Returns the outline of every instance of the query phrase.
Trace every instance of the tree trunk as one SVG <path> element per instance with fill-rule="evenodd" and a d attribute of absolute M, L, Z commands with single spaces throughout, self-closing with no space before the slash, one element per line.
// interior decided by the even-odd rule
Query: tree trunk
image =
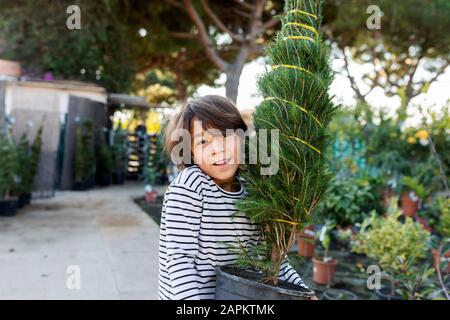
<path fill-rule="evenodd" d="M 276 247 L 272 248 L 271 258 L 270 269 L 265 280 L 266 283 L 271 284 L 277 287 L 278 281 L 279 272 L 283 258 L 283 257 L 280 256 L 280 249 Z"/>
<path fill-rule="evenodd" d="M 229 65 L 228 70 L 226 70 L 226 76 L 227 76 L 225 84 L 226 92 L 227 97 L 232 100 L 236 103 L 237 100 L 240 77 L 242 73 L 244 65 L 249 55 L 250 51 L 248 47 L 242 47 L 239 52 L 234 61 L 233 64 Z"/>

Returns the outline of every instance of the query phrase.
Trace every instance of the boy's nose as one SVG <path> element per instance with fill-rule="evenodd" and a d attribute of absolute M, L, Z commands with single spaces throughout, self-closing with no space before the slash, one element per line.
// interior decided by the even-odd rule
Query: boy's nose
<path fill-rule="evenodd" d="M 224 148 L 224 139 L 221 135 L 220 137 L 216 137 L 213 139 L 212 148 L 212 153 L 214 154 L 218 154 L 222 152 L 223 152 Z"/>

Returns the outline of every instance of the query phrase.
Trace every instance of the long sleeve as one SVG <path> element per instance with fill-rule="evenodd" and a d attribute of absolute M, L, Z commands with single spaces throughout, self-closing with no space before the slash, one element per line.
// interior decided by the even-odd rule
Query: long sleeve
<path fill-rule="evenodd" d="M 293 267 L 290 265 L 288 257 L 286 257 L 280 268 L 279 277 L 279 279 L 305 288 L 309 288 L 308 287 L 301 278 Z"/>
<path fill-rule="evenodd" d="M 200 299 L 199 292 L 199 286 L 200 278 L 194 260 L 198 252 L 198 241 L 200 224 L 203 208 L 202 198 L 198 193 L 184 185 L 171 185 L 170 189 L 167 195 L 165 207 L 165 219 L 167 255 L 166 260 L 172 298 L 178 300 L 183 299 L 196 300 Z"/>

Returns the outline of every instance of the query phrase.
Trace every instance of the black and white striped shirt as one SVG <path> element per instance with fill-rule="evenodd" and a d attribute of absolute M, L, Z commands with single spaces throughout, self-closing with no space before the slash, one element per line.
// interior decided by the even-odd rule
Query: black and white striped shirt
<path fill-rule="evenodd" d="M 165 194 L 162 211 L 160 231 L 159 250 L 159 299 L 165 300 L 180 299 L 214 299 L 215 293 L 216 266 L 232 265 L 238 257 L 228 249 L 229 244 L 237 244 L 238 240 L 245 246 L 257 244 L 260 240 L 260 234 L 257 224 L 251 222 L 245 215 L 237 213 L 234 203 L 247 194 L 244 188 L 244 181 L 239 177 L 241 184 L 241 190 L 236 192 L 229 192 L 219 187 L 214 180 L 202 171 L 197 164 L 183 169 L 169 186 Z M 284 280 L 297 285 L 306 287 L 301 278 L 286 259 L 280 270 L 279 279 Z"/>

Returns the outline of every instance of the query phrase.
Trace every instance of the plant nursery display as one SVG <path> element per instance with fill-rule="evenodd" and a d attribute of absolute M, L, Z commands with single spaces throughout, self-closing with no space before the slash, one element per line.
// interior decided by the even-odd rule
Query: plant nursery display
<path fill-rule="evenodd" d="M 429 240 L 430 234 L 419 224 L 414 222 L 412 218 L 406 216 L 404 224 L 399 219 L 403 212 L 397 206 L 398 197 L 392 197 L 386 217 L 381 217 L 373 213 L 371 217 L 365 220 L 352 245 L 352 250 L 357 253 L 362 253 L 376 260 L 390 282 L 390 288 L 381 288 L 380 294 L 388 299 L 400 298 L 397 294 L 399 277 L 407 275 L 411 268 L 411 265 L 419 259 L 424 258 Z"/>

